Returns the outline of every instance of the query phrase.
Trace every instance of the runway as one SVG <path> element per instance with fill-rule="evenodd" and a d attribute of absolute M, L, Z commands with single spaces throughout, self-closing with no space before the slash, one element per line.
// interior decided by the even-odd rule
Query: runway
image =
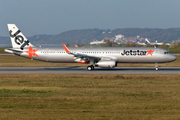
<path fill-rule="evenodd" d="M 154 67 L 119 67 L 108 69 L 110 68 L 95 68 L 95 69 L 91 71 L 87 71 L 86 68 L 87 67 L 0 67 L 0 74 L 118 74 L 122 75 L 123 74 L 138 74 L 142 75 L 147 74 L 162 74 L 167 75 L 167 74 L 171 75 L 176 74 L 180 74 L 180 67 L 160 67 L 158 71 L 157 70 L 156 72 Z"/>

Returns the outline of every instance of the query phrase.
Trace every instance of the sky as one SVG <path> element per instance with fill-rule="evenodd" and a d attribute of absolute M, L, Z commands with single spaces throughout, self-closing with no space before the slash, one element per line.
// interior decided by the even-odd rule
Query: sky
<path fill-rule="evenodd" d="M 0 36 L 9 36 L 7 27 L 7 23 L 12 23 L 16 24 L 19 29 L 28 37 L 41 34 L 54 35 L 70 30 L 87 29 L 99 28 L 100 29 L 111 29 L 111 30 L 119 28 L 172 28 L 176 28 L 180 27 L 180 0 L 0 0 Z"/>

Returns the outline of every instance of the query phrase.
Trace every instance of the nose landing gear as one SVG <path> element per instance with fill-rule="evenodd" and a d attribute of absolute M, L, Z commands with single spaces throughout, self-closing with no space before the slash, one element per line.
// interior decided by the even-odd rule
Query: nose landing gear
<path fill-rule="evenodd" d="M 158 71 L 158 67 L 156 67 L 156 71 Z"/>
<path fill-rule="evenodd" d="M 155 70 L 158 71 L 159 70 L 158 65 L 159 64 L 155 63 Z"/>

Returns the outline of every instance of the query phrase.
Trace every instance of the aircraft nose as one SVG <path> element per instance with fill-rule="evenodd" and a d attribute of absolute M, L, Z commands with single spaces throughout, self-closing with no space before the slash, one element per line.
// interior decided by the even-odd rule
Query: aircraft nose
<path fill-rule="evenodd" d="M 171 61 L 175 61 L 177 58 L 175 55 L 171 54 L 170 59 Z"/>

